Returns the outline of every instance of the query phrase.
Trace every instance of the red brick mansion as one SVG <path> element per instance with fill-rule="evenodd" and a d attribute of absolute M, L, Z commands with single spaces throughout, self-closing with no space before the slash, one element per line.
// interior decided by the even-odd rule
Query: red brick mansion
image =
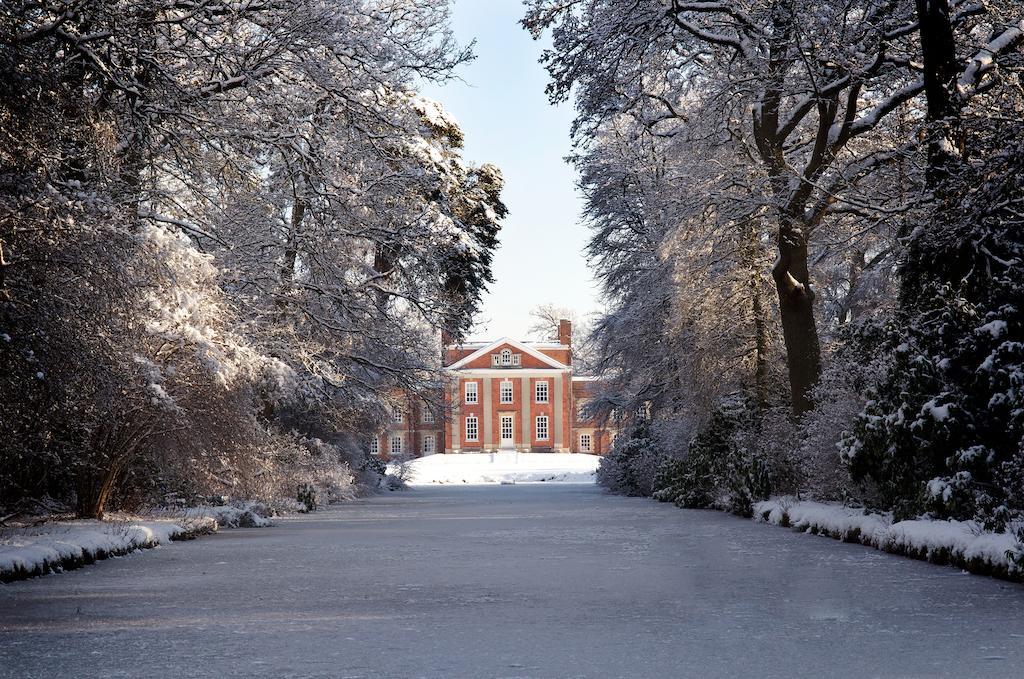
<path fill-rule="evenodd" d="M 403 455 L 420 456 L 437 452 L 452 453 L 489 452 L 504 450 L 526 452 L 565 452 L 603 454 L 609 449 L 615 432 L 603 423 L 582 417 L 583 406 L 593 394 L 594 378 L 573 375 L 570 321 L 561 320 L 557 342 L 522 342 L 506 338 L 490 342 L 455 344 L 444 346 L 444 366 L 451 379 L 445 402 L 448 417 L 439 418 L 425 406 L 396 408 L 387 430 L 370 443 L 370 452 L 385 457 Z"/>

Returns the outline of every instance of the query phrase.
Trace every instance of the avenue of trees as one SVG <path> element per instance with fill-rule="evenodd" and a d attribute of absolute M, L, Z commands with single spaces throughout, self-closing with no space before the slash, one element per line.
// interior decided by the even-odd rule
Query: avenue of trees
<path fill-rule="evenodd" d="M 7 509 L 42 497 L 75 504 L 79 515 L 99 517 L 108 505 L 185 500 L 216 494 L 267 498 L 295 494 L 296 484 L 314 482 L 326 492 L 345 490 L 364 462 L 356 432 L 369 430 L 386 415 L 386 395 L 400 388 L 423 394 L 435 380 L 438 330 L 458 336 L 468 328 L 487 282 L 503 208 L 501 171 L 462 161 L 462 133 L 439 105 L 416 94 L 417 82 L 445 80 L 473 54 L 452 40 L 448 0 L 258 0 L 243 2 L 176 0 L 11 0 L 0 5 L 0 502 Z"/>
<path fill-rule="evenodd" d="M 610 308 L 594 328 L 601 373 L 610 379 L 603 406 L 625 415 L 629 427 L 602 471 L 603 482 L 624 492 L 655 494 L 689 506 L 709 506 L 727 497 L 741 513 L 766 494 L 783 492 L 857 501 L 904 516 L 978 518 L 997 530 L 1024 511 L 1024 10 L 1014 0 L 740 0 L 736 2 L 665 0 L 531 0 L 523 24 L 536 35 L 550 34 L 554 47 L 545 54 L 551 100 L 576 102 L 575 155 L 592 235 L 589 245 Z"/>

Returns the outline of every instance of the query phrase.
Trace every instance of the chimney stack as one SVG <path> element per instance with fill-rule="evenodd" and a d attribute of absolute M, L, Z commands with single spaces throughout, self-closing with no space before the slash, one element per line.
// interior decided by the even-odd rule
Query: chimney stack
<path fill-rule="evenodd" d="M 440 336 L 440 345 L 441 365 L 444 366 L 448 364 L 448 346 L 454 343 L 454 338 L 451 332 L 446 329 L 442 329 Z"/>
<path fill-rule="evenodd" d="M 560 344 L 571 346 L 572 332 L 572 326 L 570 321 L 566 319 L 562 319 L 559 321 L 558 334 L 558 340 Z"/>

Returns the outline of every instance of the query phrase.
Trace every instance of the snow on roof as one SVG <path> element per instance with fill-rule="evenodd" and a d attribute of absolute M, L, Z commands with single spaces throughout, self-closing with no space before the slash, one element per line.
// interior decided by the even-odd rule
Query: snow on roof
<path fill-rule="evenodd" d="M 495 341 L 482 345 L 479 349 L 448 366 L 448 369 L 457 369 L 469 363 L 486 354 L 491 349 L 503 344 L 507 344 L 518 349 L 527 354 L 555 368 L 564 369 L 568 369 L 568 366 L 542 353 L 533 347 L 525 343 L 505 337 Z M 464 347 L 467 345 L 459 345 Z"/>

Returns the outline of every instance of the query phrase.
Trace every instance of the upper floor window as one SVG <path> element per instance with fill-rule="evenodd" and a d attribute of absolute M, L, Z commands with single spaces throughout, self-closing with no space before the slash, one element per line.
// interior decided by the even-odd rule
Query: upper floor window
<path fill-rule="evenodd" d="M 547 381 L 536 381 L 535 388 L 535 403 L 549 403 L 549 385 Z"/>
<path fill-rule="evenodd" d="M 468 404 L 474 404 L 478 403 L 478 382 L 465 382 L 464 402 Z"/>
<path fill-rule="evenodd" d="M 578 400 L 576 406 L 576 414 L 577 420 L 582 421 L 587 420 L 586 413 L 586 401 Z"/>
<path fill-rule="evenodd" d="M 548 420 L 548 416 L 536 416 L 536 439 L 540 440 L 544 440 L 548 439 L 549 433 Z"/>
<path fill-rule="evenodd" d="M 492 367 L 517 367 L 521 366 L 521 354 L 516 353 L 512 353 L 510 349 L 506 348 L 499 353 L 491 354 L 491 363 Z"/>
<path fill-rule="evenodd" d="M 369 453 L 372 455 L 379 455 L 379 441 L 377 437 L 375 437 L 370 440 L 369 445 Z"/>
<path fill-rule="evenodd" d="M 507 404 L 513 403 L 513 385 L 511 381 L 506 380 L 501 383 L 500 388 L 500 403 Z"/>
<path fill-rule="evenodd" d="M 404 415 L 401 408 L 397 407 L 392 407 L 392 421 L 395 423 L 402 423 L 404 420 Z"/>
<path fill-rule="evenodd" d="M 466 441 L 477 441 L 479 438 L 479 427 L 478 418 L 474 416 L 468 416 L 465 421 Z"/>
<path fill-rule="evenodd" d="M 422 423 L 435 423 L 435 417 L 433 411 L 426 404 L 421 407 L 421 419 L 420 417 Z"/>

